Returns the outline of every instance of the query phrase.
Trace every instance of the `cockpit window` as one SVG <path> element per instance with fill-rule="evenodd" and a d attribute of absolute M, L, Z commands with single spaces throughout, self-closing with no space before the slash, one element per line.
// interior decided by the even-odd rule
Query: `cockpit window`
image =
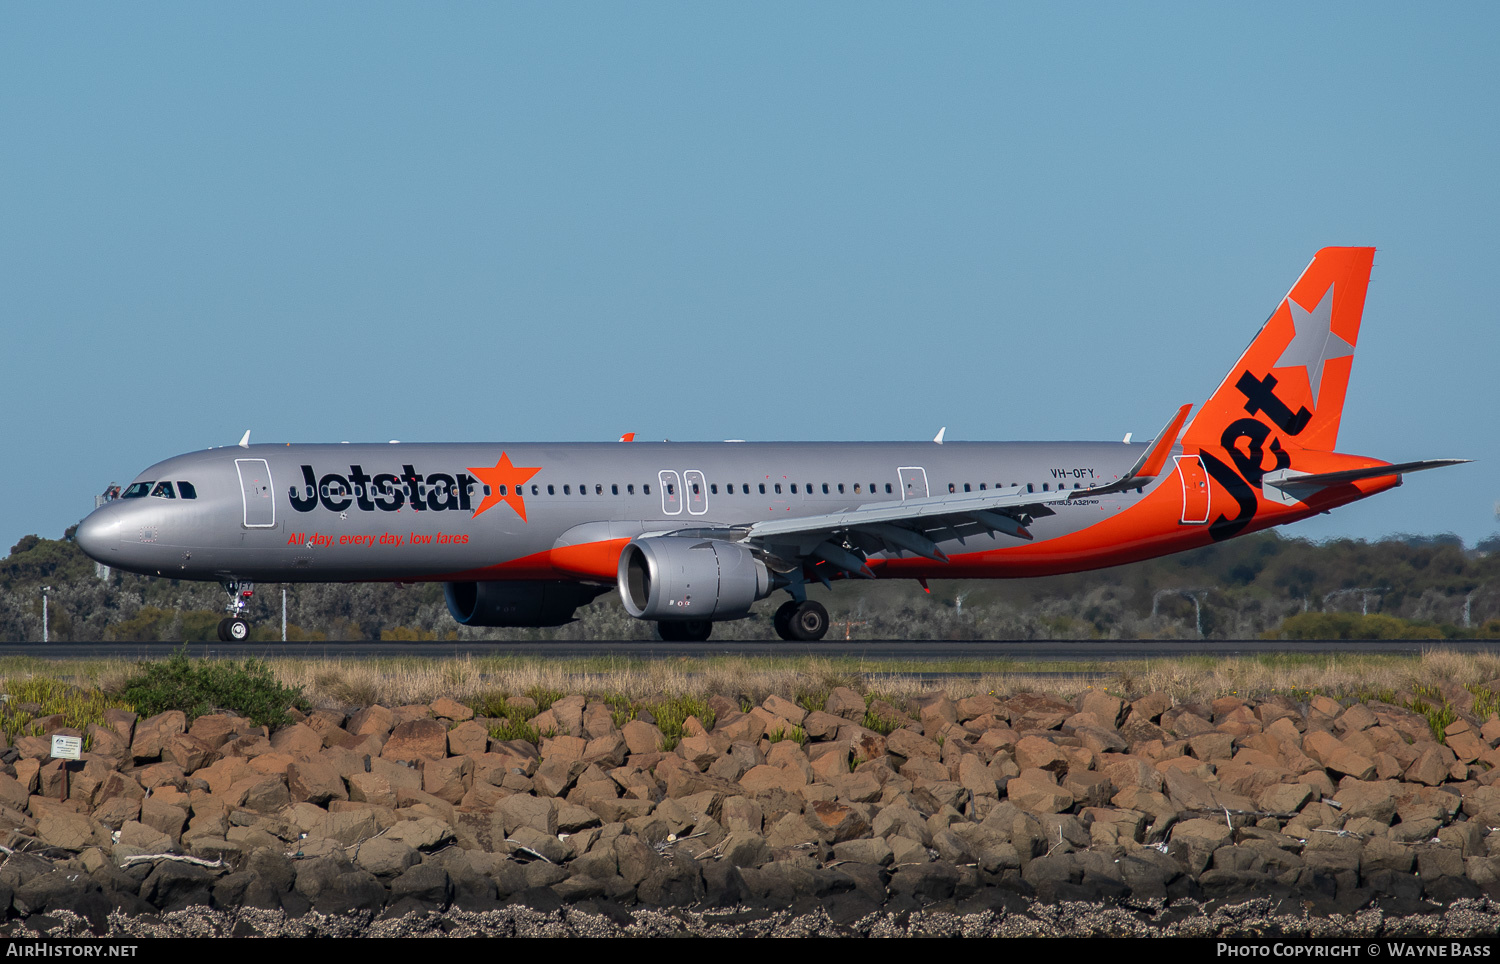
<path fill-rule="evenodd" d="M 121 497 L 127 499 L 144 497 L 148 495 L 152 487 L 155 483 L 151 481 L 132 483 L 125 491 Z"/>
<path fill-rule="evenodd" d="M 160 481 L 150 493 L 154 497 L 172 499 L 176 499 L 176 493 L 171 481 Z"/>
<path fill-rule="evenodd" d="M 191 483 L 184 481 L 177 481 L 177 488 L 182 499 L 196 499 L 196 489 Z"/>

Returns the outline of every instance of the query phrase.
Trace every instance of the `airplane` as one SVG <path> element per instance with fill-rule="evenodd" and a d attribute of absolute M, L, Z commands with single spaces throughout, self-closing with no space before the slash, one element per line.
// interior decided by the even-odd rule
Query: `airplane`
<path fill-rule="evenodd" d="M 230 597 L 218 634 L 226 641 L 247 639 L 249 602 L 259 582 L 441 581 L 451 616 L 466 627 L 543 627 L 570 623 L 578 608 L 613 589 L 631 617 L 653 621 L 664 641 L 707 641 L 716 622 L 747 617 L 756 601 L 786 591 L 772 623 L 783 640 L 817 641 L 830 627 L 826 608 L 807 594 L 808 585 L 842 579 L 1008 578 L 1058 574 L 1107 567 L 1199 547 L 1311 516 L 1401 485 L 1404 474 L 1468 461 L 1446 458 L 1397 464 L 1334 451 L 1375 249 L 1331 246 L 1320 250 L 1192 421 L 1184 404 L 1150 443 L 1114 442 L 944 442 L 824 443 L 654 443 L 634 442 L 539 444 L 248 444 L 215 448 L 158 461 L 80 523 L 74 538 L 86 555 L 107 566 L 147 575 L 220 582 Z"/>

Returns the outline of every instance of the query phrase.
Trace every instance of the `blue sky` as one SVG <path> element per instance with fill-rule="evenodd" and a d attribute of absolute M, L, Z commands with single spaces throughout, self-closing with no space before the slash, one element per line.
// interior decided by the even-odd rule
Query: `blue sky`
<path fill-rule="evenodd" d="M 1404 488 L 1284 530 L 1315 538 L 1454 531 L 1472 543 L 1496 531 L 1500 337 L 1494 305 L 1500 124 L 1495 5 L 691 4 L 79 4 L 0 7 L 0 325 L 6 348 L 0 407 L 8 470 L 0 475 L 0 551 L 29 531 L 54 538 L 91 508 L 93 494 L 170 454 L 237 441 L 435 440 L 717 439 L 928 439 L 945 424 L 949 439 L 1147 438 L 1182 402 L 1201 404 L 1319 246 L 1344 243 L 1379 247 L 1339 448 L 1385 458 L 1474 457 L 1483 463 L 1409 478 Z"/>

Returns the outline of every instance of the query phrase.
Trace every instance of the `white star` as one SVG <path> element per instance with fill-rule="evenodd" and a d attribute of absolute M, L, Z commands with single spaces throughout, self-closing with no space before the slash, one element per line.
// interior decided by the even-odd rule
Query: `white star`
<path fill-rule="evenodd" d="M 1355 347 L 1330 330 L 1334 288 L 1331 284 L 1317 305 L 1310 313 L 1289 296 L 1287 300 L 1296 333 L 1273 367 L 1277 368 L 1302 366 L 1306 369 L 1313 396 L 1314 408 L 1318 401 L 1321 379 L 1326 362 L 1334 358 L 1351 357 Z"/>

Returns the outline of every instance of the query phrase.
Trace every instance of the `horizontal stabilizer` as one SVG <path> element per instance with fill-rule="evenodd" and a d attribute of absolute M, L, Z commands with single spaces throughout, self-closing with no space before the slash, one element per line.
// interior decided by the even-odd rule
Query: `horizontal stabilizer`
<path fill-rule="evenodd" d="M 1290 486 L 1325 486 L 1349 483 L 1365 479 L 1386 477 L 1470 462 L 1466 459 L 1437 459 L 1385 465 L 1315 474 L 1296 474 L 1271 472 L 1266 474 L 1263 481 L 1267 484 L 1283 488 Z"/>

